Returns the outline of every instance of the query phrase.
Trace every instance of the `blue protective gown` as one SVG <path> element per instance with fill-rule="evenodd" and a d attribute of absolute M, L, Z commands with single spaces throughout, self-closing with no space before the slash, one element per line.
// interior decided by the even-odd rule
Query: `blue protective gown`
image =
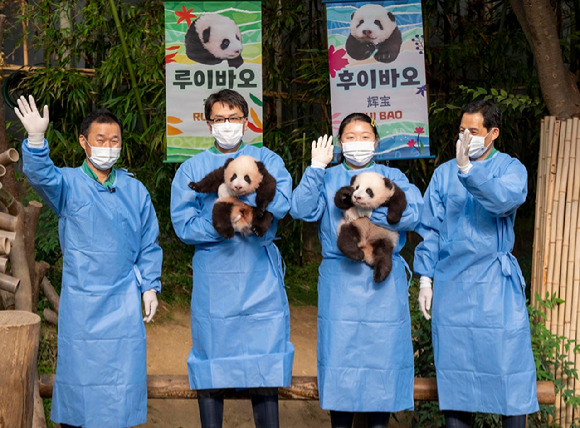
<path fill-rule="evenodd" d="M 292 182 L 281 158 L 269 149 L 245 145 L 235 153 L 224 154 L 205 151 L 189 159 L 181 165 L 172 183 L 171 200 L 171 218 L 177 236 L 186 243 L 196 245 L 193 260 L 193 288 L 191 302 L 191 322 L 192 348 L 187 361 L 191 389 L 278 387 L 290 385 L 294 352 L 294 348 L 289 339 L 289 308 L 283 280 L 282 260 L 279 251 L 273 242 L 279 221 L 289 210 Z M 274 221 L 263 238 L 252 235 L 245 237 L 237 233 L 230 239 L 222 238 L 212 226 L 212 209 L 218 194 L 197 193 L 187 186 L 192 181 L 198 182 L 209 173 L 223 165 L 227 159 L 247 154 L 263 162 L 267 170 L 277 181 L 277 191 L 274 199 L 266 209 L 274 215 Z M 255 206 L 255 194 L 240 199 Z"/>
<path fill-rule="evenodd" d="M 323 260 L 319 269 L 318 292 L 318 322 L 317 355 L 318 383 L 321 408 L 329 410 L 360 412 L 394 412 L 413 408 L 414 364 L 408 296 L 408 285 L 405 262 L 399 253 L 406 240 L 405 230 L 413 230 L 418 221 L 422 204 L 421 193 L 399 170 L 376 164 L 361 170 L 349 170 L 343 164 L 324 170 L 307 167 L 300 184 L 293 192 L 291 214 L 294 218 L 310 222 L 319 221 L 319 236 L 322 246 Z M 393 268 L 389 276 L 381 283 L 373 282 L 373 269 L 365 263 L 347 259 L 337 247 L 338 227 L 344 213 L 334 205 L 334 196 L 338 189 L 350 184 L 351 177 L 365 171 L 378 172 L 395 182 L 405 193 L 408 205 L 400 222 L 395 225 L 388 224 L 386 218 L 387 208 L 375 209 L 370 219 L 373 223 L 399 232 L 399 242 L 393 255 Z"/>
<path fill-rule="evenodd" d="M 137 425 L 146 422 L 147 408 L 146 361 L 146 339 L 141 308 L 141 293 L 150 289 L 160 290 L 162 251 L 157 242 L 159 230 L 156 215 L 148 193 L 144 186 L 125 171 L 117 169 L 113 192 L 91 178 L 80 168 L 57 168 L 50 159 L 47 141 L 42 149 L 30 148 L 25 140 L 22 146 L 24 171 L 31 185 L 59 218 L 59 236 L 63 257 L 63 270 L 58 329 L 58 355 L 52 402 L 51 417 L 53 421 L 88 428 L 118 428 Z"/>
<path fill-rule="evenodd" d="M 520 162 L 506 154 L 497 153 L 489 159 L 473 162 L 473 168 L 466 174 L 459 172 L 454 159 L 436 168 L 424 197 L 425 205 L 417 231 L 424 239 L 415 250 L 414 269 L 417 274 L 433 278 L 432 330 L 440 409 L 447 410 L 492 413 L 507 415 L 521 415 L 537 411 L 536 374 L 531 345 L 528 315 L 526 307 L 525 285 L 518 262 L 511 253 L 514 241 L 513 227 L 517 208 L 524 202 L 527 194 L 527 171 Z"/>

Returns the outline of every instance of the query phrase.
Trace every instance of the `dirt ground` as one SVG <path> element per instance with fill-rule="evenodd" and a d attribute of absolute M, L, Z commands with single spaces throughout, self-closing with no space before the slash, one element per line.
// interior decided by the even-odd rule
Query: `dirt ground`
<path fill-rule="evenodd" d="M 147 325 L 148 374 L 187 374 L 186 361 L 191 345 L 189 310 L 172 307 L 170 310 L 162 304 L 154 322 Z M 316 307 L 291 307 L 291 340 L 295 347 L 295 353 L 293 375 L 316 376 Z M 147 428 L 200 428 L 199 413 L 196 400 L 173 400 L 151 399 L 148 403 L 148 422 L 140 427 Z M 303 402 L 280 400 L 280 427 L 296 427 L 313 428 L 330 427 L 330 420 L 327 412 L 321 409 L 317 401 L 307 401 Z M 252 409 L 249 400 L 226 400 L 224 407 L 224 427 L 249 428 L 254 427 Z"/>

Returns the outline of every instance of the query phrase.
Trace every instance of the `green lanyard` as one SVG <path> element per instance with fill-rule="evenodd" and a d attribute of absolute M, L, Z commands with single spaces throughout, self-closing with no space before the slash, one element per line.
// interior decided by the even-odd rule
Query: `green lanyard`
<path fill-rule="evenodd" d="M 89 166 L 86 159 L 85 159 L 81 167 L 84 173 L 90 177 L 91 178 L 98 182 L 98 178 L 94 172 Z M 106 179 L 103 183 L 103 186 L 108 187 L 112 186 L 114 182 L 116 177 L 116 173 L 114 168 L 112 168 L 111 171 Z"/>

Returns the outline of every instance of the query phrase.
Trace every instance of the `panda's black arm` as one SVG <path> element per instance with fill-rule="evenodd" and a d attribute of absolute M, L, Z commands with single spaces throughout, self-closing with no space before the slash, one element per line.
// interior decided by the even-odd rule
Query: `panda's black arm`
<path fill-rule="evenodd" d="M 262 162 L 257 162 L 258 169 L 262 175 L 262 180 L 256 192 L 256 207 L 263 213 L 265 212 L 268 205 L 275 197 L 277 181 L 267 170 Z"/>
<path fill-rule="evenodd" d="M 335 195 L 334 202 L 337 207 L 342 210 L 346 210 L 355 205 L 352 202 L 352 195 L 355 189 L 351 186 L 345 186 L 340 188 Z"/>
<path fill-rule="evenodd" d="M 394 224 L 398 223 L 401 219 L 404 212 L 407 206 L 406 196 L 402 189 L 393 182 L 389 180 L 394 188 L 394 192 L 390 199 L 383 205 L 388 207 L 387 218 L 387 222 L 390 224 Z"/>
<path fill-rule="evenodd" d="M 219 187 L 224 181 L 224 175 L 225 165 L 207 174 L 203 179 L 198 182 L 190 182 L 189 187 L 197 192 L 204 193 L 217 193 Z"/>

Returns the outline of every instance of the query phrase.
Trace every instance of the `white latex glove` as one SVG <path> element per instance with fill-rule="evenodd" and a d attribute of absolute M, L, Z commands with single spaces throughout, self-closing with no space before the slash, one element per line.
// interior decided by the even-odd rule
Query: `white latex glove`
<path fill-rule="evenodd" d="M 333 139 L 332 135 L 328 136 L 326 135 L 319 137 L 317 141 L 312 141 L 312 162 L 311 164 L 312 168 L 317 168 L 324 169 L 332 161 L 334 148 L 332 144 Z"/>
<path fill-rule="evenodd" d="M 41 116 L 36 106 L 33 96 L 30 94 L 28 102 L 23 95 L 17 100 L 18 106 L 14 109 L 15 113 L 22 123 L 28 134 L 28 145 L 34 147 L 42 147 L 44 143 L 44 135 L 49 123 L 49 112 L 47 104 L 43 107 L 43 116 Z"/>
<path fill-rule="evenodd" d="M 432 299 L 433 295 L 432 288 L 432 279 L 425 276 L 420 276 L 420 288 L 418 300 L 420 308 L 424 316 L 427 320 L 431 319 L 429 312 L 431 308 Z"/>
<path fill-rule="evenodd" d="M 144 292 L 142 296 L 144 307 L 146 317 L 142 319 L 147 323 L 151 321 L 156 312 L 158 305 L 157 293 L 155 289 L 151 289 Z"/>
<path fill-rule="evenodd" d="M 463 134 L 463 138 L 457 140 L 456 147 L 456 159 L 459 170 L 464 174 L 468 173 L 472 166 L 471 162 L 468 155 L 469 151 L 470 144 L 472 136 L 467 128 Z"/>

